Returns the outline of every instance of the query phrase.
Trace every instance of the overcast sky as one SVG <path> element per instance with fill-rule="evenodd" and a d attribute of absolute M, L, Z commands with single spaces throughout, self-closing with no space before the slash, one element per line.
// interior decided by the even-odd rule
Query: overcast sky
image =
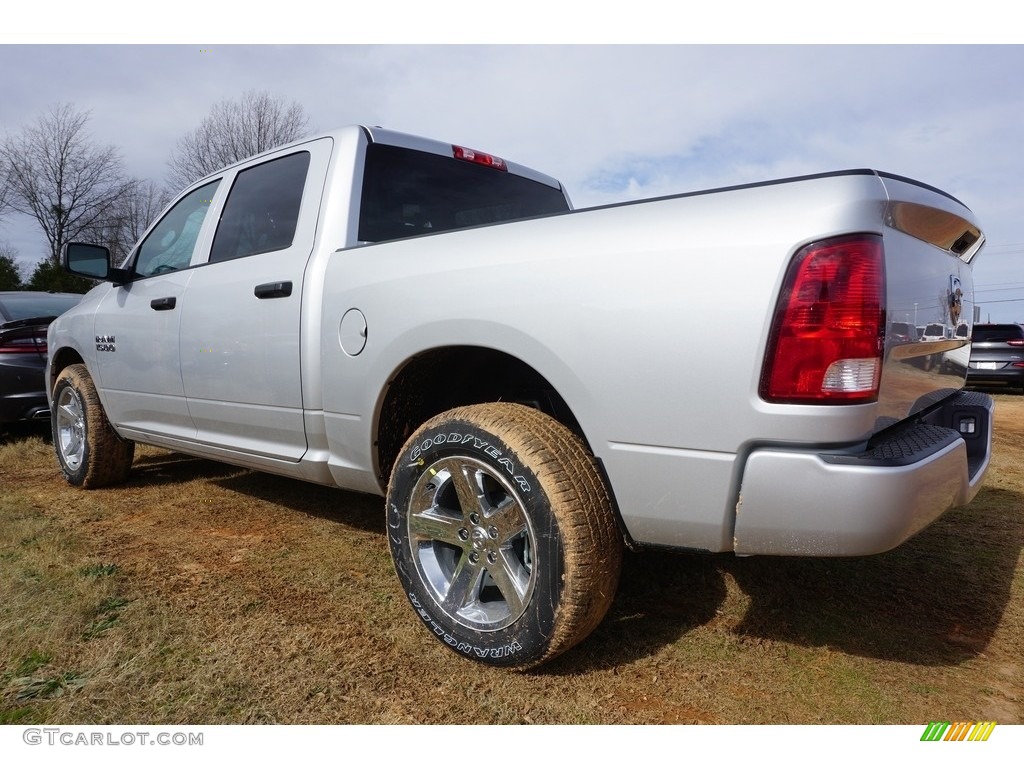
<path fill-rule="evenodd" d="M 442 45 L 238 45 L 213 43 L 124 45 L 27 45 L 1 40 L 0 53 L 0 136 L 15 133 L 53 104 L 69 103 L 92 114 L 88 127 L 94 142 L 118 147 L 128 174 L 162 182 L 168 157 L 178 138 L 197 125 L 216 103 L 255 88 L 300 103 L 317 130 L 355 123 L 373 124 L 471 146 L 537 168 L 564 181 L 577 207 L 808 173 L 869 167 L 915 178 L 953 194 L 977 214 L 989 240 L 976 265 L 976 286 L 983 319 L 1024 321 L 1024 218 L 1021 213 L 1024 166 L 1024 47 L 1016 45 Z M 14 247 L 25 264 L 37 262 L 46 244 L 31 221 L 12 215 L 0 221 L 0 241 Z"/>

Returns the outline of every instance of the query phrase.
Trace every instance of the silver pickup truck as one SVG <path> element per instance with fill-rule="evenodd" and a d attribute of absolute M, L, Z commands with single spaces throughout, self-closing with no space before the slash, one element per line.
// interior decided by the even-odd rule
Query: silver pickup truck
<path fill-rule="evenodd" d="M 969 336 L 924 340 L 906 330 L 918 323 L 971 324 L 974 312 L 971 265 L 985 240 L 971 212 L 947 193 L 884 172 L 853 170 L 574 211 L 559 181 L 491 155 L 377 128 L 351 127 L 259 155 L 197 182 L 175 199 L 122 264 L 114 267 L 105 248 L 72 243 L 63 255 L 69 271 L 103 281 L 49 330 L 49 389 L 56 456 L 69 483 L 88 488 L 115 484 L 129 475 L 135 441 L 309 481 L 386 496 L 386 529 L 397 573 L 415 613 L 435 637 L 466 658 L 517 669 L 538 664 L 579 643 L 600 622 L 615 594 L 624 546 L 743 554 L 833 556 L 877 553 L 896 546 L 978 491 L 990 460 L 992 400 L 963 390 L 965 372 L 940 363 Z"/>

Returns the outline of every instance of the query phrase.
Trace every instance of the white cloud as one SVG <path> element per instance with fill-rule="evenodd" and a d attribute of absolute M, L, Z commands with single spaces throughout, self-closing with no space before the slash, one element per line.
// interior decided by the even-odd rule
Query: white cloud
<path fill-rule="evenodd" d="M 1016 82 L 1024 66 L 1024 48 L 1017 46 L 789 46 L 621 45 L 535 46 L 451 45 L 238 46 L 210 45 L 146 46 L 0 46 L 0 70 L 18 73 L 0 85 L 0 133 L 15 131 L 49 104 L 63 100 L 93 111 L 90 126 L 95 140 L 120 147 L 129 173 L 154 179 L 163 176 L 166 159 L 178 138 L 202 119 L 214 103 L 252 89 L 267 90 L 302 103 L 319 130 L 363 121 L 468 145 L 538 168 L 564 180 L 577 204 L 592 204 L 852 167 L 873 167 L 916 178 L 949 191 L 978 212 L 993 244 L 1024 244 L 1024 226 L 1019 215 L 1024 159 L 1019 140 L 1024 93 Z M 981 258 L 978 277 L 1024 283 L 1020 248 L 995 249 L 991 267 Z M 34 257 L 33 233 L 11 233 L 11 218 L 0 223 L 0 240 L 16 240 L 23 257 Z"/>

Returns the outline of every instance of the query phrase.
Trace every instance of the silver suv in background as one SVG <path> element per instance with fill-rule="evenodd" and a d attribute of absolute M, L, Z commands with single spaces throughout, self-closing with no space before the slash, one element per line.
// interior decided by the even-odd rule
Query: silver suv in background
<path fill-rule="evenodd" d="M 1004 324 L 975 324 L 973 328 L 971 354 L 967 378 L 968 386 L 1008 386 L 1024 390 L 1024 325 L 1016 323 Z"/>

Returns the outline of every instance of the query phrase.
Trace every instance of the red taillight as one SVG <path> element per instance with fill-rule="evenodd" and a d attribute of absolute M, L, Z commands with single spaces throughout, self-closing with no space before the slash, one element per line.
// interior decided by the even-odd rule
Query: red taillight
<path fill-rule="evenodd" d="M 6 344 L 0 347 L 0 354 L 16 354 L 37 353 L 44 356 L 47 352 L 47 345 L 44 343 L 39 345 L 33 344 Z"/>
<path fill-rule="evenodd" d="M 506 162 L 502 159 L 498 157 L 467 148 L 453 145 L 453 156 L 458 159 L 474 163 L 503 171 L 508 171 Z"/>
<path fill-rule="evenodd" d="M 1024 346 L 1024 339 L 1013 339 L 1007 341 L 1007 344 L 1011 346 Z"/>
<path fill-rule="evenodd" d="M 0 354 L 15 354 L 38 353 L 45 356 L 47 352 L 47 341 L 45 336 L 37 336 L 32 330 L 27 333 L 14 331 L 0 334 Z"/>
<path fill-rule="evenodd" d="M 877 399 L 884 344 L 884 260 L 881 237 L 864 234 L 827 240 L 805 247 L 793 258 L 784 281 L 768 343 L 768 349 L 760 385 L 761 398 L 773 402 L 798 403 L 861 403 Z"/>

